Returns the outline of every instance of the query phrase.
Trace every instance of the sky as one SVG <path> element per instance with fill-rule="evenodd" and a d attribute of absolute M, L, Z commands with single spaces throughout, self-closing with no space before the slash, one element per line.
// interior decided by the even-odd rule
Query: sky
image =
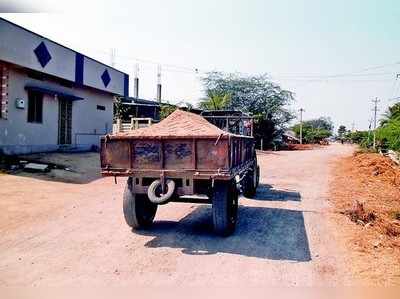
<path fill-rule="evenodd" d="M 295 92 L 295 101 L 289 108 L 295 111 L 304 107 L 304 120 L 322 116 L 331 117 L 337 127 L 343 123 L 349 129 L 367 129 L 372 115 L 372 99 L 379 98 L 379 116 L 395 101 L 387 100 L 400 95 L 400 78 L 396 80 L 396 76 L 400 71 L 400 1 L 340 0 L 333 1 L 259 0 L 203 0 L 199 1 L 181 0 L 158 1 L 150 0 L 79 1 L 75 0 L 63 1 L 19 1 L 0 0 L 0 12 L 19 12 L 15 13 L 0 13 L 0 16 L 103 62 L 109 64 L 114 61 L 115 67 L 131 75 L 130 94 L 133 95 L 133 79 L 136 65 L 138 65 L 140 82 L 139 94 L 141 98 L 154 99 L 156 95 L 157 67 L 161 64 L 161 78 L 163 89 L 163 99 L 173 103 L 184 101 L 195 104 L 205 95 L 200 79 L 207 71 L 238 72 L 251 75 L 266 74 L 283 88 Z M 110 55 L 115 48 L 115 56 Z"/>

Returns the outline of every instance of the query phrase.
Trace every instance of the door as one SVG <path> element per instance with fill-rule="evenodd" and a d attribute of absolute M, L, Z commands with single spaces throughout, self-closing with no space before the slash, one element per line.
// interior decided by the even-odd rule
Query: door
<path fill-rule="evenodd" d="M 59 125 L 58 144 L 64 145 L 65 144 L 71 144 L 71 137 L 72 115 L 72 101 L 68 100 L 65 99 L 60 97 L 59 100 Z"/>

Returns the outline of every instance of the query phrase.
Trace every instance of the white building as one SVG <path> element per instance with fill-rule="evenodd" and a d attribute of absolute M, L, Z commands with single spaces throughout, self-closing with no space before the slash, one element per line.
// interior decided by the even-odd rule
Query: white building
<path fill-rule="evenodd" d="M 113 101 L 115 96 L 128 96 L 129 84 L 129 79 L 128 75 L 109 66 L 90 58 L 19 26 L 4 19 L 0 18 L 0 154 L 15 154 L 52 151 L 65 147 L 69 148 L 89 149 L 94 145 L 98 145 L 100 136 L 112 131 Z"/>

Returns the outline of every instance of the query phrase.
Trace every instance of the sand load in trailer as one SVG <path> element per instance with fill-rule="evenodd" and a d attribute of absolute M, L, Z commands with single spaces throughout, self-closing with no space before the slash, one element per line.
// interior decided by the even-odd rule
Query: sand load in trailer
<path fill-rule="evenodd" d="M 216 232 L 222 235 L 229 235 L 234 229 L 237 217 L 237 208 L 238 194 L 241 190 L 248 196 L 253 196 L 258 185 L 259 173 L 256 157 L 253 137 L 229 133 L 213 125 L 201 116 L 180 110 L 176 110 L 164 120 L 152 126 L 131 131 L 104 136 L 101 140 L 101 160 L 102 174 L 107 176 L 127 176 L 128 180 L 124 196 L 124 213 L 127 224 L 134 228 L 149 226 L 153 221 L 158 205 L 172 201 L 204 203 L 213 203 L 213 221 Z M 239 115 L 236 121 L 240 121 Z"/>

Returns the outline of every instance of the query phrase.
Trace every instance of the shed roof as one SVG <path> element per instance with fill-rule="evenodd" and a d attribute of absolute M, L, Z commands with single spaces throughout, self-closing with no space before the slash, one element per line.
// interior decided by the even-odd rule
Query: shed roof
<path fill-rule="evenodd" d="M 124 97 L 122 101 L 123 104 L 133 105 L 137 104 L 141 105 L 154 106 L 160 106 L 160 104 L 156 101 L 143 99 L 139 98 L 131 97 Z"/>

